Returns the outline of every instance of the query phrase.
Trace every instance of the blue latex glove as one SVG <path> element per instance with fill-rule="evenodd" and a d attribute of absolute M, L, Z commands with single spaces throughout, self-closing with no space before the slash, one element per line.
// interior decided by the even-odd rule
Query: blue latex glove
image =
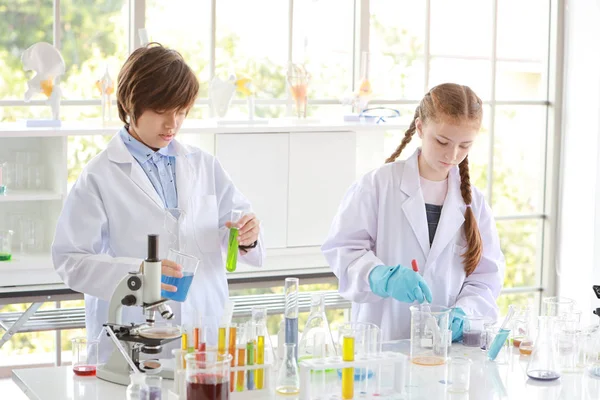
<path fill-rule="evenodd" d="M 374 268 L 370 273 L 368 278 L 370 287 L 373 293 L 379 296 L 386 298 L 390 296 L 399 301 L 409 303 L 416 301 L 422 303 L 426 300 L 431 303 L 432 295 L 430 289 L 421 275 L 410 268 L 404 267 L 399 265 L 394 267 L 386 266 L 381 265 Z"/>
<path fill-rule="evenodd" d="M 464 311 L 460 308 L 453 308 L 450 315 L 450 327 L 452 331 L 452 342 L 456 342 L 462 339 L 463 333 L 463 320 L 466 315 Z"/>

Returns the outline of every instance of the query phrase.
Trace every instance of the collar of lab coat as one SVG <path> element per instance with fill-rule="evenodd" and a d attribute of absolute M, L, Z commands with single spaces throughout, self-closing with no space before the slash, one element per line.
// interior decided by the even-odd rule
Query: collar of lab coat
<path fill-rule="evenodd" d="M 110 161 L 120 165 L 130 177 L 134 183 L 162 209 L 164 209 L 164 204 L 150 181 L 139 164 L 131 154 L 127 148 L 120 134 L 118 132 L 109 142 L 106 149 L 108 157 Z M 185 145 L 175 140 L 170 143 L 172 153 L 176 158 L 176 173 L 177 179 L 176 184 L 178 196 L 178 207 L 187 211 L 189 192 L 189 182 L 193 182 L 191 165 L 188 156 L 200 151 L 199 149 Z"/>
<path fill-rule="evenodd" d="M 427 262 L 425 266 L 433 263 L 454 237 L 464 222 L 464 215 L 465 205 L 460 190 L 460 177 L 458 167 L 454 167 L 450 170 L 448 178 L 448 190 L 434 239 L 430 249 L 429 243 L 428 226 L 426 215 L 425 204 L 420 185 L 418 159 L 421 149 L 419 148 L 405 161 L 401 179 L 400 188 L 409 198 L 402 204 L 402 209 L 419 243 Z"/>

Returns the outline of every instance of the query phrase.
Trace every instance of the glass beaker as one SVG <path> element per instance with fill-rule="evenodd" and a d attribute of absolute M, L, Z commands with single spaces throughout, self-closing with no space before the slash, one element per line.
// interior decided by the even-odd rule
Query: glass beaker
<path fill-rule="evenodd" d="M 542 316 L 560 317 L 569 313 L 573 308 L 575 304 L 575 301 L 569 298 L 561 297 L 545 297 L 542 302 Z"/>
<path fill-rule="evenodd" d="M 300 386 L 300 380 L 298 366 L 296 360 L 295 350 L 296 346 L 294 343 L 284 343 L 284 358 L 279 370 L 276 386 L 276 391 L 278 394 L 289 395 L 295 395 L 299 394 Z"/>
<path fill-rule="evenodd" d="M 325 311 L 324 295 L 320 293 L 313 293 L 311 300 L 311 310 L 302 335 L 300 340 L 299 349 L 299 361 L 306 359 L 329 357 L 336 355 L 333 339 Z"/>
<path fill-rule="evenodd" d="M 244 214 L 242 210 L 232 210 L 230 218 L 231 226 L 229 230 L 228 250 L 227 254 L 226 265 L 226 270 L 229 272 L 234 272 L 237 267 L 237 259 L 239 251 L 239 243 L 238 238 L 239 232 L 237 224 L 240 221 Z"/>
<path fill-rule="evenodd" d="M 415 364 L 430 366 L 441 365 L 445 363 L 447 358 L 449 345 L 447 335 L 449 323 L 450 308 L 434 305 L 421 305 L 410 306 L 411 314 L 411 343 L 410 354 L 411 362 Z"/>
<path fill-rule="evenodd" d="M 307 106 L 307 99 L 308 85 L 310 77 L 304 66 L 305 65 L 290 63 L 288 67 L 287 78 L 288 86 L 295 103 L 296 111 L 296 116 L 299 118 L 306 118 Z"/>
<path fill-rule="evenodd" d="M 177 291 L 173 292 L 161 290 L 161 296 L 167 298 L 180 302 L 184 302 L 187 297 L 188 291 L 196 272 L 198 266 L 200 262 L 195 256 L 187 255 L 170 248 L 166 259 L 176 263 L 182 267 L 183 276 L 180 278 L 163 275 L 161 275 L 161 282 L 170 285 L 177 287 Z"/>
<path fill-rule="evenodd" d="M 531 379 L 542 380 L 554 380 L 559 378 L 560 374 L 558 369 L 555 338 L 553 331 L 554 327 L 555 318 L 547 316 L 538 317 L 539 323 L 538 332 L 531 358 L 528 364 L 526 372 Z"/>
<path fill-rule="evenodd" d="M 490 319 L 485 317 L 477 316 L 465 316 L 463 323 L 463 335 L 462 341 L 463 345 L 470 347 L 481 347 L 484 334 L 484 324 L 490 321 Z"/>
<path fill-rule="evenodd" d="M 511 328 L 512 343 L 514 347 L 519 348 L 522 340 L 531 340 L 531 318 L 532 314 L 530 306 L 514 306 L 515 310 L 515 313 L 512 319 L 512 330 Z"/>
<path fill-rule="evenodd" d="M 470 370 L 472 362 L 469 358 L 461 357 L 452 357 L 450 360 L 450 366 L 449 379 L 450 383 L 448 389 L 451 392 L 468 392 L 470 384 Z"/>
<path fill-rule="evenodd" d="M 229 387 L 231 355 L 227 354 L 220 354 L 216 351 L 207 351 L 203 352 L 195 351 L 185 356 L 186 366 L 186 398 L 192 400 L 200 399 L 205 400 L 229 400 Z"/>
<path fill-rule="evenodd" d="M 84 337 L 76 337 L 71 340 L 72 344 L 72 364 L 74 373 L 79 376 L 95 376 L 98 359 L 98 341 L 95 340 L 89 341 Z"/>
<path fill-rule="evenodd" d="M 0 230 L 0 261 L 10 261 L 12 257 L 12 242 L 13 230 Z"/>
<path fill-rule="evenodd" d="M 162 400 L 162 377 L 158 375 L 153 375 L 147 373 L 145 381 L 147 389 L 142 389 L 142 393 L 147 393 L 146 400 Z"/>

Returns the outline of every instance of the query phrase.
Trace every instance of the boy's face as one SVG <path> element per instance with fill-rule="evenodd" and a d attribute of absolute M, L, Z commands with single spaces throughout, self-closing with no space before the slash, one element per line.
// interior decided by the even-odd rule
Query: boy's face
<path fill-rule="evenodd" d="M 176 136 L 187 114 L 187 110 L 174 110 L 162 112 L 158 112 L 150 110 L 146 110 L 140 116 L 135 124 L 131 124 L 129 131 L 132 136 L 154 150 L 166 147 Z"/>

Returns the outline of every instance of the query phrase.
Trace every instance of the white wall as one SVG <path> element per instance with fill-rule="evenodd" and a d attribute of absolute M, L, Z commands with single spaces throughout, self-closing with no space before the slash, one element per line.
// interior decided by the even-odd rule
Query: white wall
<path fill-rule="evenodd" d="M 563 176 L 560 228 L 558 240 L 559 245 L 558 272 L 558 290 L 560 295 L 576 299 L 583 312 L 584 323 L 590 322 L 592 317 L 591 310 L 596 307 L 600 307 L 600 301 L 593 295 L 592 284 L 600 284 L 600 142 L 597 138 L 600 134 L 600 54 L 597 43 L 600 36 L 600 8 L 598 0 L 567 0 L 565 20 L 566 24 L 565 57 L 564 107 L 563 120 L 564 133 L 563 162 L 561 168 Z"/>

